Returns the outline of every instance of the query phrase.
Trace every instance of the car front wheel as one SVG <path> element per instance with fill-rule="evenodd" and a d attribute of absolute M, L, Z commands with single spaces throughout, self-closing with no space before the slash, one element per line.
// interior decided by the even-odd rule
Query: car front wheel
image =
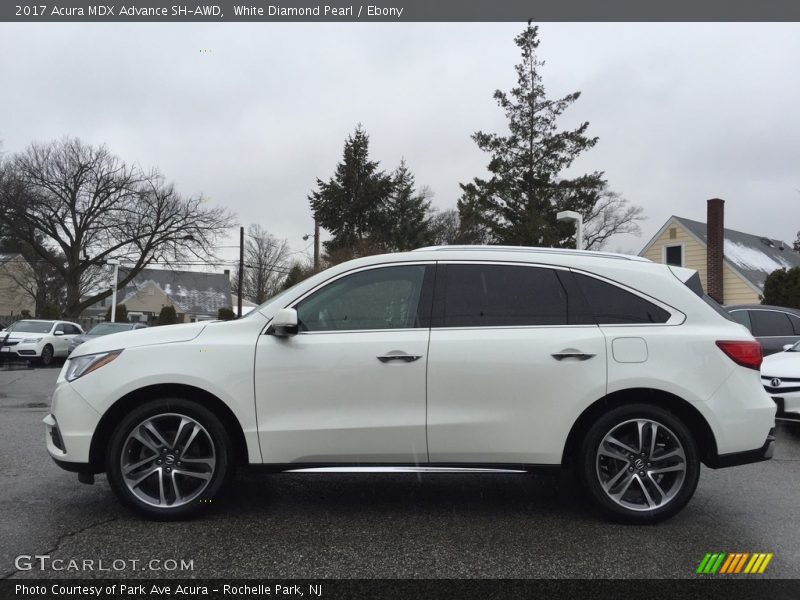
<path fill-rule="evenodd" d="M 42 349 L 39 361 L 42 366 L 48 366 L 52 364 L 54 357 L 54 353 L 52 345 L 47 344 Z"/>
<path fill-rule="evenodd" d="M 113 490 L 124 503 L 141 514 L 154 519 L 165 520 L 186 518 L 207 507 L 223 488 L 232 470 L 232 451 L 230 439 L 220 420 L 207 408 L 183 399 L 159 399 L 144 404 L 126 416 L 119 424 L 112 435 L 106 460 L 107 475 Z"/>
<path fill-rule="evenodd" d="M 655 406 L 640 404 L 619 407 L 602 416 L 589 429 L 580 450 L 580 472 L 582 483 L 597 506 L 612 518 L 631 523 L 654 523 L 671 517 L 683 508 L 693 495 L 699 479 L 700 465 L 696 444 L 688 428 L 672 413 Z"/>

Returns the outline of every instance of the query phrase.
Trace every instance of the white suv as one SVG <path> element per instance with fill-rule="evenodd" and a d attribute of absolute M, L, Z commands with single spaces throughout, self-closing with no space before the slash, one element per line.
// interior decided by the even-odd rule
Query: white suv
<path fill-rule="evenodd" d="M 177 325 L 102 337 L 79 346 L 61 370 L 47 423 L 47 450 L 61 467 L 78 472 L 80 481 L 93 482 L 95 473 L 106 472 L 112 488 L 125 504 L 152 518 L 180 518 L 207 507 L 239 464 L 264 465 L 276 471 L 362 466 L 422 469 L 496 469 L 530 471 L 542 467 L 573 466 L 593 503 L 615 518 L 635 522 L 654 522 L 676 513 L 688 502 L 697 485 L 701 462 L 715 468 L 765 460 L 772 456 L 775 406 L 760 383 L 761 350 L 748 331 L 702 295 L 696 272 L 613 254 L 502 247 L 439 247 L 355 260 L 324 271 L 287 290 L 237 321 Z"/>
<path fill-rule="evenodd" d="M 71 339 L 84 333 L 83 329 L 78 324 L 65 321 L 28 319 L 17 321 L 0 334 L 0 359 L 4 358 L 25 359 L 37 361 L 44 366 L 50 365 L 55 358 L 68 356 Z"/>

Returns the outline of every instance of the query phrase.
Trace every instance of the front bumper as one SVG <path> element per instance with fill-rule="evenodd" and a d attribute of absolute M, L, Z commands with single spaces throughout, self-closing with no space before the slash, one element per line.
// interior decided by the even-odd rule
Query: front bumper
<path fill-rule="evenodd" d="M 753 450 L 723 454 L 718 454 L 705 461 L 706 465 L 712 468 L 723 468 L 765 461 L 771 459 L 773 455 L 775 443 L 774 428 L 770 429 L 766 440 L 761 447 Z"/>
<path fill-rule="evenodd" d="M 101 415 L 87 403 L 85 399 L 77 392 L 69 382 L 60 381 L 57 385 L 52 398 L 51 414 L 45 417 L 44 422 L 46 429 L 46 442 L 48 453 L 58 463 L 89 463 L 91 439 L 100 420 Z"/>
<path fill-rule="evenodd" d="M 41 354 L 42 346 L 38 343 L 18 343 L 13 345 L 0 347 L 0 359 L 5 358 L 17 359 L 18 358 L 27 359 L 38 358 Z"/>
<path fill-rule="evenodd" d="M 773 401 L 776 403 L 777 408 L 776 419 L 790 421 L 800 422 L 800 393 L 795 393 L 778 396 L 772 396 Z"/>

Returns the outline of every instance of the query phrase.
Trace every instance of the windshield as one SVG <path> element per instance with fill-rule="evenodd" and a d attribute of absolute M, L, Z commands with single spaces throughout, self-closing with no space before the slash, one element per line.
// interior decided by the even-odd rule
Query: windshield
<path fill-rule="evenodd" d="M 132 325 L 127 323 L 101 323 L 94 326 L 88 333 L 88 335 L 97 336 L 105 335 L 132 329 Z"/>
<path fill-rule="evenodd" d="M 24 321 L 18 321 L 10 326 L 7 331 L 11 332 L 38 333 L 48 333 L 53 326 L 53 322 Z"/>

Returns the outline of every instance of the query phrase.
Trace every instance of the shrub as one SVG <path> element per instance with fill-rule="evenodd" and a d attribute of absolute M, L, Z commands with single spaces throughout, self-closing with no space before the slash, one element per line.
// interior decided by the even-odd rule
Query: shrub
<path fill-rule="evenodd" d="M 61 319 L 61 312 L 59 307 L 53 304 L 49 304 L 44 306 L 42 310 L 40 315 L 42 319 Z"/>
<path fill-rule="evenodd" d="M 165 325 L 176 324 L 178 321 L 176 312 L 174 306 L 169 305 L 162 307 L 157 321 L 157 325 Z"/>
<path fill-rule="evenodd" d="M 236 319 L 236 314 L 232 308 L 224 307 L 218 310 L 218 319 L 223 321 L 232 320 Z"/>
<path fill-rule="evenodd" d="M 20 311 L 20 317 L 23 319 L 30 319 L 31 315 L 30 310 L 26 309 L 24 309 Z"/>
<path fill-rule="evenodd" d="M 128 313 L 127 308 L 125 304 L 118 304 L 116 308 L 115 319 L 116 322 L 128 322 Z M 105 317 L 105 321 L 111 321 L 111 307 L 109 307 Z"/>

